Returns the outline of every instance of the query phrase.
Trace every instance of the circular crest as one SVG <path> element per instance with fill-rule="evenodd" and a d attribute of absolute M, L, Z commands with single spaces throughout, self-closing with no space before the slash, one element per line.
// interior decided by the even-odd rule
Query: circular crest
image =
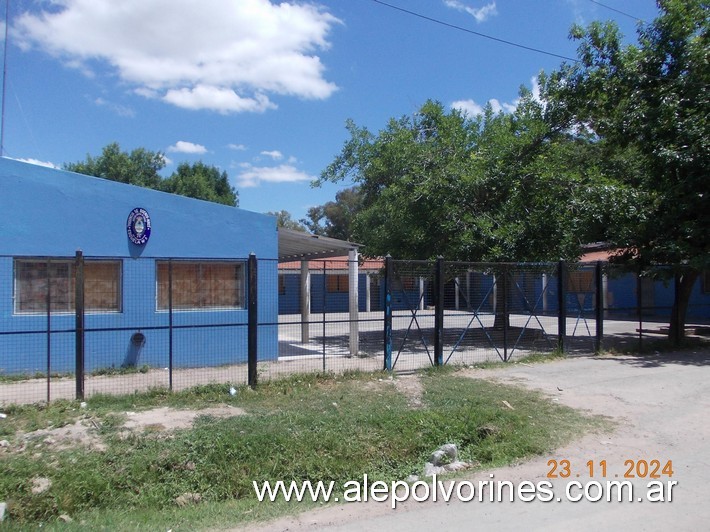
<path fill-rule="evenodd" d="M 134 208 L 130 213 L 127 220 L 127 233 L 130 241 L 137 245 L 142 245 L 146 244 L 150 236 L 151 230 L 151 223 L 149 215 L 145 209 L 141 208 Z"/>

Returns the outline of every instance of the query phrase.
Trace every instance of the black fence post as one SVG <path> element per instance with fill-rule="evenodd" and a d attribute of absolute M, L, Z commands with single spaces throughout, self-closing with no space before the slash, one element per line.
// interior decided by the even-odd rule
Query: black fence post
<path fill-rule="evenodd" d="M 392 272 L 392 257 L 388 254 L 385 258 L 384 293 L 384 370 L 388 371 L 392 371 L 392 307 L 391 294 Z"/>
<path fill-rule="evenodd" d="M 47 403 L 49 403 L 51 399 L 51 271 L 50 273 L 51 265 L 51 261 L 47 259 L 46 268 L 46 318 L 46 348 L 47 380 L 46 384 L 47 398 Z"/>
<path fill-rule="evenodd" d="M 565 349 L 567 302 L 566 303 L 567 289 L 567 264 L 561 260 L 558 263 L 558 350 L 564 354 Z"/>
<path fill-rule="evenodd" d="M 258 315 L 257 292 L 257 259 L 255 253 L 250 253 L 248 260 L 248 287 L 247 291 L 248 305 L 248 385 L 253 388 L 257 385 L 257 364 L 258 358 L 257 353 L 258 343 L 257 339 L 258 331 Z"/>
<path fill-rule="evenodd" d="M 638 352 L 641 353 L 643 349 L 643 295 L 642 270 L 640 266 L 636 272 L 637 278 L 636 282 L 637 302 L 638 331 Z"/>
<path fill-rule="evenodd" d="M 85 346 L 85 337 L 84 314 L 85 308 L 84 285 L 84 263 L 83 252 L 77 249 L 75 257 L 75 362 L 76 400 L 84 400 Z"/>
<path fill-rule="evenodd" d="M 595 294 L 596 298 L 595 302 L 596 314 L 596 332 L 595 353 L 599 353 L 602 348 L 603 344 L 604 308 L 604 299 L 603 272 L 602 261 L 597 261 L 595 267 L 595 276 L 596 290 Z"/>
<path fill-rule="evenodd" d="M 322 264 L 322 334 L 321 350 L 322 358 L 322 370 L 324 374 L 326 371 L 326 324 L 327 300 L 327 261 L 323 261 Z"/>
<path fill-rule="evenodd" d="M 509 322 L 508 293 L 509 276 L 510 274 L 508 267 L 504 265 L 501 274 L 502 282 L 501 286 L 502 294 L 503 334 L 503 349 L 504 351 L 503 358 L 504 363 L 508 361 L 508 342 Z"/>
<path fill-rule="evenodd" d="M 173 313 L 173 260 L 169 258 L 168 265 L 168 313 L 169 345 L 168 355 L 169 357 L 168 363 L 169 373 L 169 390 L 173 391 L 173 371 L 174 353 L 173 344 L 174 340 Z"/>
<path fill-rule="evenodd" d="M 444 279 L 444 261 L 443 257 L 439 256 L 436 261 L 435 274 L 435 288 L 434 292 L 435 306 L 434 341 L 434 365 L 439 366 L 443 365 L 443 344 L 444 314 L 445 286 Z"/>
<path fill-rule="evenodd" d="M 685 331 L 680 328 L 685 325 L 680 321 L 680 304 L 681 282 L 682 272 L 676 271 L 674 275 L 674 296 L 671 314 L 670 328 L 674 333 L 671 338 L 673 345 L 677 347 L 681 345 L 684 334 Z"/>

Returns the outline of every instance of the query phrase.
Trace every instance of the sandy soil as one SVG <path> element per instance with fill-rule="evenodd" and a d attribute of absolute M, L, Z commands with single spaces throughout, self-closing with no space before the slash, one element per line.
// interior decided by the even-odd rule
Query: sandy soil
<path fill-rule="evenodd" d="M 17 453 L 30 450 L 36 453 L 47 448 L 59 450 L 81 446 L 94 450 L 101 451 L 105 450 L 105 445 L 100 434 L 100 422 L 88 413 L 72 424 L 61 427 L 44 429 L 23 433 L 16 434 L 11 441 L 4 440 L 0 448 L 0 453 Z M 227 405 L 219 406 L 198 410 L 182 409 L 175 409 L 167 407 L 156 408 L 138 412 L 127 412 L 123 413 L 126 419 L 122 426 L 125 431 L 140 432 L 147 430 L 154 433 L 191 427 L 197 417 L 202 416 L 209 416 L 217 418 L 226 418 L 241 415 L 245 415 L 245 411 L 239 408 Z"/>

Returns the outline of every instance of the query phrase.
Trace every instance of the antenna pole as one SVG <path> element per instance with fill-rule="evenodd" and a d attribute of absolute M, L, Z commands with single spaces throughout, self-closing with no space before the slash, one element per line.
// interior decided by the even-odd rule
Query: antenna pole
<path fill-rule="evenodd" d="M 4 52 L 3 50 L 3 70 L 2 93 L 2 107 L 0 121 L 0 157 L 4 156 L 5 113 L 6 86 L 7 68 L 8 29 L 9 27 L 9 6 L 10 0 L 6 0 L 5 19 Z"/>

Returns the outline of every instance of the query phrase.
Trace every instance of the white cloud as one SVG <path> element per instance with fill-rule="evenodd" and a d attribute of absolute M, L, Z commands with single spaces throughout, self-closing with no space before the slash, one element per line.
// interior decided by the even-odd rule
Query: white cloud
<path fill-rule="evenodd" d="M 246 151 L 247 149 L 246 145 L 240 144 L 231 143 L 226 146 L 231 150 L 238 151 Z"/>
<path fill-rule="evenodd" d="M 37 48 L 60 58 L 67 64 L 88 74 L 97 61 L 111 66 L 122 81 L 132 86 L 135 93 L 187 109 L 208 109 L 223 113 L 260 112 L 277 107 L 269 98 L 273 95 L 285 95 L 308 99 L 326 99 L 338 88 L 324 78 L 324 67 L 317 53 L 329 47 L 328 34 L 340 21 L 322 8 L 302 3 L 273 3 L 268 0 L 121 0 L 53 0 L 46 11 L 23 14 L 17 17 L 14 29 L 16 40 L 24 49 Z"/>
<path fill-rule="evenodd" d="M 167 148 L 167 152 L 172 152 L 192 154 L 203 154 L 207 152 L 206 146 L 185 141 L 177 141 L 176 144 Z"/>
<path fill-rule="evenodd" d="M 279 151 L 277 150 L 274 150 L 270 151 L 263 151 L 259 153 L 264 156 L 269 157 L 274 160 L 279 160 L 283 158 L 283 154 Z"/>
<path fill-rule="evenodd" d="M 597 10 L 595 5 L 586 2 L 582 5 L 581 0 L 565 0 L 565 3 L 568 4 L 571 10 L 574 17 L 575 22 L 582 24 L 586 24 L 585 19 L 588 18 L 584 15 L 590 13 L 596 13 Z"/>
<path fill-rule="evenodd" d="M 59 169 L 62 167 L 51 162 L 43 161 L 32 158 L 17 158 L 16 161 L 24 162 L 29 164 L 41 166 L 55 169 Z"/>
<path fill-rule="evenodd" d="M 453 102 L 450 107 L 458 110 L 472 117 L 483 114 L 485 106 L 478 103 L 471 99 L 459 100 Z M 493 112 L 497 114 L 501 112 L 514 113 L 520 101 L 518 97 L 511 103 L 501 102 L 497 99 L 493 98 L 488 100 L 487 105 L 491 106 Z M 531 77 L 531 92 L 533 97 L 536 101 L 541 102 L 540 87 L 537 77 Z"/>
<path fill-rule="evenodd" d="M 106 107 L 119 116 L 124 117 L 131 118 L 135 116 L 134 110 L 129 107 L 123 105 L 110 102 L 102 98 L 96 98 L 94 101 L 95 104 L 102 107 Z"/>
<path fill-rule="evenodd" d="M 471 117 L 478 115 L 483 114 L 484 108 L 471 99 L 466 100 L 462 100 L 456 101 L 451 104 L 451 108 L 457 109 L 463 113 L 468 115 Z"/>
<path fill-rule="evenodd" d="M 471 117 L 483 114 L 485 109 L 485 105 L 480 105 L 471 99 L 466 100 L 459 100 L 452 103 L 451 108 L 457 109 Z M 517 98 L 513 103 L 502 103 L 497 99 L 494 98 L 489 100 L 486 105 L 490 105 L 495 115 L 501 112 L 511 113 L 515 111 L 518 102 Z"/>
<path fill-rule="evenodd" d="M 138 95 L 144 97 L 148 99 L 157 99 L 161 97 L 161 93 L 155 90 L 144 87 L 135 88 L 133 92 Z"/>
<path fill-rule="evenodd" d="M 501 102 L 497 99 L 493 98 L 494 99 L 490 99 L 488 103 L 490 104 L 494 113 L 497 114 L 501 112 L 512 113 L 516 110 L 519 100 L 517 99 L 512 103 Z"/>
<path fill-rule="evenodd" d="M 448 7 L 458 11 L 467 13 L 474 17 L 479 24 L 485 21 L 489 18 L 498 14 L 496 4 L 495 2 L 490 3 L 480 8 L 476 8 L 469 6 L 458 0 L 444 0 L 444 4 Z"/>
<path fill-rule="evenodd" d="M 535 76 L 531 78 L 531 90 L 533 98 L 537 101 L 540 102 L 542 101 L 541 96 L 540 89 L 540 85 L 537 77 Z"/>
<path fill-rule="evenodd" d="M 314 177 L 307 174 L 290 165 L 281 165 L 273 167 L 256 167 L 248 164 L 243 166 L 244 170 L 237 177 L 238 186 L 246 188 L 259 186 L 260 182 L 277 183 L 292 183 L 306 181 L 312 181 Z"/>
<path fill-rule="evenodd" d="M 171 89 L 165 93 L 163 100 L 178 107 L 194 110 L 210 109 L 225 114 L 236 112 L 263 112 L 277 107 L 263 94 L 257 94 L 252 97 L 241 97 L 232 89 L 200 85 L 193 88 Z"/>

